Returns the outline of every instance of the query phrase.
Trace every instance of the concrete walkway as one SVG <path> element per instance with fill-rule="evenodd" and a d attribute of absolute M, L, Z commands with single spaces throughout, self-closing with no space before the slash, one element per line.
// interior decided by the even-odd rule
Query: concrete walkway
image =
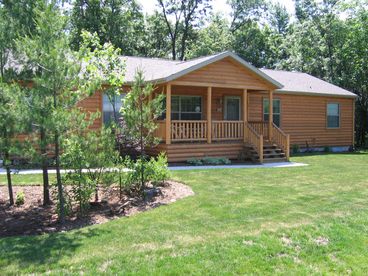
<path fill-rule="evenodd" d="M 229 165 L 203 166 L 177 166 L 169 167 L 171 171 L 182 170 L 197 170 L 218 169 L 227 169 L 242 168 L 246 169 L 257 168 L 278 168 L 293 167 L 308 166 L 308 164 L 292 162 L 279 162 L 275 163 L 270 163 L 255 165 L 249 164 L 251 165 Z"/>
<path fill-rule="evenodd" d="M 242 168 L 246 169 L 255 168 L 278 168 L 293 167 L 308 166 L 308 164 L 292 162 L 280 162 L 276 163 L 270 163 L 258 165 L 227 165 L 205 166 L 171 166 L 168 168 L 172 171 L 187 170 L 197 170 L 218 169 L 227 169 Z M 11 171 L 15 174 L 42 174 L 42 169 L 25 169 L 23 170 L 17 170 Z M 0 167 L 0 175 L 6 174 L 6 170 Z M 53 168 L 47 171 L 51 174 L 57 172 Z M 62 174 L 71 170 L 61 170 Z M 112 168 L 108 171 L 116 170 Z M 82 170 L 85 171 L 87 170 Z"/>

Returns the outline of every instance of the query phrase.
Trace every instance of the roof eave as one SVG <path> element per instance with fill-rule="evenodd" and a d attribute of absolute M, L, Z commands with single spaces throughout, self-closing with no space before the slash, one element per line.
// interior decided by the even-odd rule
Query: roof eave
<path fill-rule="evenodd" d="M 341 94 L 336 94 L 332 93 L 330 94 L 317 92 L 305 91 L 294 91 L 279 89 L 275 90 L 276 93 L 285 94 L 301 95 L 312 96 L 319 96 L 332 97 L 351 98 L 357 98 L 357 95 L 356 95 L 350 92 L 348 93 L 351 93 L 350 95 L 346 94 L 347 95 Z"/>

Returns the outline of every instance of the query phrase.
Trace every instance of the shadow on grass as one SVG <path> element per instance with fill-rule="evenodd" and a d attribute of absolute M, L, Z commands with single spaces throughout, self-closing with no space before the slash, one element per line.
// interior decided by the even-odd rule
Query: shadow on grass
<path fill-rule="evenodd" d="M 91 228 L 77 231 L 70 233 L 57 233 L 38 236 L 9 237 L 0 239 L 0 267 L 4 267 L 16 264 L 17 268 L 22 269 L 26 269 L 34 266 L 45 265 L 52 265 L 58 262 L 62 258 L 71 256 L 75 253 L 76 249 L 82 245 L 84 240 L 89 239 L 95 236 L 106 234 L 109 231 L 98 228 Z"/>

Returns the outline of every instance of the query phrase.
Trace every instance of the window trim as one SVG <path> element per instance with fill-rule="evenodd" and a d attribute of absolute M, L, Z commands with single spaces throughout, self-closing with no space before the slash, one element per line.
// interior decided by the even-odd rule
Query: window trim
<path fill-rule="evenodd" d="M 327 102 L 326 105 L 326 117 L 325 115 L 326 121 L 326 129 L 334 130 L 335 129 L 340 129 L 341 127 L 341 104 L 338 102 Z M 329 127 L 328 124 L 328 105 L 331 104 L 337 104 L 338 106 L 338 127 Z"/>
<path fill-rule="evenodd" d="M 171 118 L 173 117 L 172 115 L 173 113 L 177 113 L 179 114 L 179 118 L 180 119 L 176 120 L 171 119 L 171 121 L 191 121 L 189 120 L 183 120 L 181 119 L 181 115 L 182 113 L 186 114 L 191 113 L 200 113 L 200 119 L 197 121 L 203 120 L 203 112 L 204 114 L 203 105 L 203 96 L 201 95 L 192 95 L 172 94 L 171 97 L 171 104 L 170 102 L 171 108 Z M 201 107 L 201 112 L 186 112 L 188 111 L 182 112 L 181 109 L 181 100 L 179 100 L 179 112 L 173 112 L 172 107 L 172 98 L 174 97 L 179 97 L 179 99 L 183 97 L 186 98 L 193 98 L 193 97 L 202 99 L 201 100 L 201 102 L 200 109 Z M 165 121 L 166 119 L 166 115 L 165 116 Z M 166 110 L 165 113 L 166 114 Z"/>
<path fill-rule="evenodd" d="M 279 114 L 280 120 L 280 125 L 277 127 L 281 128 L 282 126 L 282 100 L 279 98 L 273 98 L 273 102 L 274 101 L 276 100 L 280 102 L 280 112 L 278 113 L 273 113 L 273 115 L 278 114 Z M 269 100 L 269 98 L 267 97 L 263 97 L 262 100 L 262 121 L 264 121 L 265 114 L 268 114 L 269 116 L 269 113 L 264 113 L 264 102 L 265 100 Z M 273 122 L 274 124 L 274 119 Z M 268 122 L 267 120 L 266 122 Z"/>
<path fill-rule="evenodd" d="M 228 120 L 227 117 L 227 100 L 230 99 L 238 99 L 239 101 L 239 118 L 236 120 L 232 120 L 235 121 L 240 121 L 241 119 L 242 114 L 241 101 L 241 96 L 224 96 L 224 116 L 223 114 L 224 120 Z"/>

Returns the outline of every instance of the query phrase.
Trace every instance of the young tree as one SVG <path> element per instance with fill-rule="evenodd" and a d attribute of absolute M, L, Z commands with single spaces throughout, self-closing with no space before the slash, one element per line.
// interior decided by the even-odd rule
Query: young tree
<path fill-rule="evenodd" d="M 0 156 L 6 169 L 9 195 L 9 201 L 10 205 L 14 205 L 11 174 L 11 155 L 18 153 L 19 146 L 15 138 L 16 135 L 21 133 L 24 129 L 24 124 L 26 116 L 26 110 L 24 107 L 24 102 L 18 84 L 10 84 L 2 82 L 0 77 Z"/>
<path fill-rule="evenodd" d="M 94 85 L 89 86 L 81 80 L 83 75 L 81 72 L 82 67 L 80 57 L 69 48 L 70 41 L 65 30 L 66 24 L 66 18 L 62 15 L 55 1 L 51 1 L 51 3 L 45 3 L 36 10 L 35 29 L 34 33 L 26 36 L 17 40 L 17 46 L 20 56 L 24 57 L 23 62 L 24 70 L 30 69 L 31 74 L 30 76 L 31 86 L 29 90 L 33 123 L 38 127 L 38 131 L 41 136 L 41 140 L 40 144 L 42 153 L 42 147 L 48 144 L 53 144 L 53 153 L 55 160 L 56 174 L 60 212 L 59 222 L 64 222 L 64 203 L 63 188 L 60 170 L 61 134 L 65 133 L 69 127 L 71 114 L 70 109 L 74 107 L 78 101 L 90 94 L 95 89 Z"/>
<path fill-rule="evenodd" d="M 158 0 L 158 4 L 161 9 L 163 17 L 166 23 L 168 33 L 170 34 L 171 44 L 172 60 L 180 59 L 178 60 L 184 60 L 187 46 L 194 27 L 198 26 L 201 22 L 201 20 L 205 14 L 206 14 L 207 10 L 211 8 L 210 4 L 211 0 Z M 174 18 L 173 23 L 170 18 Z"/>
<path fill-rule="evenodd" d="M 154 89 L 152 84 L 145 83 L 142 71 L 136 71 L 135 80 L 133 85 L 123 101 L 123 106 L 121 110 L 123 126 L 122 129 L 122 138 L 129 141 L 122 141 L 133 144 L 137 147 L 140 157 L 141 191 L 145 186 L 144 180 L 145 152 L 145 148 L 154 146 L 158 143 L 158 139 L 153 134 L 158 125 L 155 121 L 163 114 L 163 105 L 164 95 L 160 94 L 156 95 L 153 99 L 150 99 L 153 94 Z"/>

